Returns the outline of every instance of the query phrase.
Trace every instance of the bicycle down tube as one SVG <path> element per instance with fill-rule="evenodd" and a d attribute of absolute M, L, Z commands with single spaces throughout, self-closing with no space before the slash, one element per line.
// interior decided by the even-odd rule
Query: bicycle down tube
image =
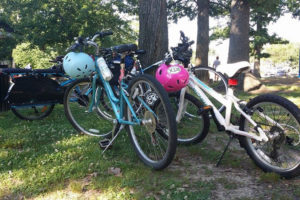
<path fill-rule="evenodd" d="M 104 80 L 101 74 L 97 63 L 96 62 L 96 67 L 97 75 L 96 73 L 93 77 L 92 85 L 93 84 L 92 89 L 93 87 L 92 101 L 89 108 L 89 112 L 91 112 L 95 104 L 99 103 L 95 102 L 96 88 L 96 82 L 99 76 L 102 82 L 106 92 L 108 92 L 108 98 L 112 106 L 114 112 L 117 118 L 118 122 L 122 124 L 133 125 L 138 125 L 142 122 L 137 117 L 125 93 L 121 82 L 120 87 L 120 99 L 116 98 L 109 83 L 109 82 Z M 125 101 L 130 110 L 132 115 L 134 119 L 134 121 L 127 121 L 123 119 L 124 101 Z M 97 100 L 98 101 L 98 97 Z"/>
<path fill-rule="evenodd" d="M 237 98 L 233 96 L 233 90 L 232 88 L 228 88 L 228 93 L 227 93 L 225 98 L 201 81 L 194 75 L 190 73 L 190 78 L 188 86 L 192 88 L 200 98 L 205 104 L 211 106 L 218 122 L 224 127 L 226 131 L 230 131 L 236 134 L 245 136 L 260 141 L 268 141 L 268 138 L 264 132 L 258 125 L 255 121 L 252 120 L 250 116 L 243 111 L 239 106 L 237 102 L 236 103 Z M 250 133 L 243 131 L 239 130 L 239 127 L 231 124 L 230 121 L 231 116 L 232 104 L 233 104 L 236 109 L 255 127 L 257 127 L 257 131 L 259 132 L 259 136 L 254 133 Z M 226 108 L 225 119 L 222 115 L 214 105 L 209 99 L 203 91 L 207 93 L 215 99 L 224 105 L 225 105 Z M 274 120 L 269 119 L 272 121 Z"/>

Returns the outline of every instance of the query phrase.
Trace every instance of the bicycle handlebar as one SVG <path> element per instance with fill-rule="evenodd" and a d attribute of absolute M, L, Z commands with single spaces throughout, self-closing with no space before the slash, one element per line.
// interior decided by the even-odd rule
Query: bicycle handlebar
<path fill-rule="evenodd" d="M 92 45 L 96 46 L 96 43 L 95 45 L 94 40 L 98 37 L 102 38 L 106 36 L 112 35 L 114 33 L 111 31 L 104 31 L 100 32 L 96 32 L 90 41 L 89 37 L 85 38 L 81 37 L 75 38 L 75 43 L 70 46 L 70 47 L 65 50 L 67 51 L 74 50 L 81 46 L 88 45 Z"/>
<path fill-rule="evenodd" d="M 106 48 L 103 50 L 109 52 L 112 51 L 119 53 L 122 53 L 128 51 L 136 51 L 137 49 L 137 45 L 135 44 L 121 44 L 123 45 L 114 46 L 109 48 Z"/>

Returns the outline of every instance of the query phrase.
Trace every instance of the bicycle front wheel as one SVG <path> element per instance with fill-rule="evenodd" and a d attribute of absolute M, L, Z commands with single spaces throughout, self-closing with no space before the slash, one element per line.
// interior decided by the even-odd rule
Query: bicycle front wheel
<path fill-rule="evenodd" d="M 199 100 L 193 96 L 185 92 L 183 107 L 183 111 L 179 117 L 178 110 L 180 102 L 180 93 L 173 93 L 169 95 L 171 104 L 173 108 L 179 119 L 177 119 L 177 140 L 179 144 L 184 144 L 186 145 L 199 143 L 207 136 L 209 129 L 210 123 L 209 118 L 209 114 L 205 112 L 201 115 L 197 114 L 203 106 Z"/>
<path fill-rule="evenodd" d="M 14 114 L 19 118 L 23 120 L 28 120 L 30 121 L 35 120 L 39 120 L 44 118 L 51 114 L 51 113 L 53 110 L 55 105 L 53 104 L 49 104 L 51 105 L 38 105 L 27 107 L 12 107 L 11 109 Z"/>
<path fill-rule="evenodd" d="M 104 137 L 108 137 L 111 135 L 111 131 L 113 127 L 112 121 L 103 120 L 98 113 L 95 104 L 90 111 L 90 107 L 91 101 L 93 97 L 92 92 L 92 84 L 89 78 L 85 78 L 83 79 L 79 79 L 72 83 L 67 89 L 64 96 L 64 108 L 66 116 L 69 121 L 72 125 L 78 132 L 92 136 Z"/>
<path fill-rule="evenodd" d="M 177 130 L 176 126 L 175 115 L 172 109 L 166 92 L 159 83 L 159 82 L 152 77 L 144 74 L 133 79 L 130 83 L 128 89 L 130 106 L 127 105 L 125 112 L 127 120 L 131 122 L 138 120 L 140 120 L 141 125 L 130 125 L 126 127 L 135 150 L 141 160 L 147 165 L 157 170 L 167 167 L 172 161 L 176 151 Z M 135 112 L 131 112 L 132 109 Z M 133 116 L 136 115 L 136 118 Z"/>
<path fill-rule="evenodd" d="M 286 178 L 292 178 L 300 174 L 300 119 L 300 112 L 297 106 L 290 101 L 282 97 L 275 95 L 267 94 L 258 96 L 248 102 L 247 107 L 252 113 L 253 111 L 252 118 L 263 130 L 266 133 L 269 140 L 268 142 L 261 142 L 244 137 L 240 137 L 241 146 L 243 146 L 250 157 L 254 161 L 258 167 L 267 172 L 274 172 Z M 251 124 L 243 117 L 241 117 L 240 129 L 242 130 L 254 132 L 258 129 Z"/>
<path fill-rule="evenodd" d="M 201 66 L 197 67 L 198 66 L 192 68 L 192 69 L 195 73 L 198 79 L 205 83 L 208 86 L 213 89 L 220 94 L 224 96 L 226 95 L 228 88 L 228 83 L 226 77 L 222 74 L 216 71 L 214 68 Z M 219 112 L 223 112 L 225 110 L 225 106 L 211 97 L 209 97 L 219 111 Z"/>

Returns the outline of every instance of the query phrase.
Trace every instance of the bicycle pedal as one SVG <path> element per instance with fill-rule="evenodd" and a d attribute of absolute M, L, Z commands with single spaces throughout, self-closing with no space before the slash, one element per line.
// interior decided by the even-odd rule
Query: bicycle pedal
<path fill-rule="evenodd" d="M 110 140 L 108 139 L 104 139 L 99 141 L 99 145 L 101 149 L 106 149 L 108 147 L 109 148 L 110 148 L 113 146 L 110 144 Z M 109 144 L 109 147 L 108 146 Z"/>
<path fill-rule="evenodd" d="M 205 106 L 201 108 L 200 108 L 197 113 L 199 115 L 205 114 L 211 111 L 212 109 L 212 107 L 210 106 Z"/>

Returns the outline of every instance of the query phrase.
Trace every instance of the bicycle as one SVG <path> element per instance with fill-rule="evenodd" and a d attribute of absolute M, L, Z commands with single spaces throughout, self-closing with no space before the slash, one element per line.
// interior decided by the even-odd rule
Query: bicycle
<path fill-rule="evenodd" d="M 181 96 L 179 91 L 174 93 L 169 93 L 169 98 L 173 109 L 176 113 L 177 131 L 177 140 L 179 144 L 193 144 L 201 142 L 204 138 L 208 131 L 208 126 L 205 126 L 205 124 L 209 123 L 209 115 L 205 114 L 201 116 L 197 115 L 198 110 L 202 108 L 203 104 L 196 98 L 192 94 L 182 93 L 186 95 Z M 194 42 L 186 42 L 184 37 L 180 37 L 182 43 L 176 47 L 172 48 L 171 47 L 172 53 L 166 53 L 164 59 L 153 64 L 145 68 L 143 68 L 140 61 L 139 56 L 147 53 L 142 49 L 130 51 L 125 55 L 133 57 L 135 61 L 132 69 L 128 70 L 127 75 L 130 78 L 146 73 L 149 69 L 157 67 L 165 63 L 169 64 L 173 61 L 184 62 L 187 68 L 187 60 L 190 60 L 191 52 L 187 51 L 190 46 Z M 100 97 L 100 101 L 97 108 L 97 112 L 104 118 L 108 120 L 114 120 L 113 116 L 112 109 L 109 105 L 108 100 L 104 92 L 102 96 Z M 217 72 L 212 71 L 222 77 L 219 79 L 220 83 L 215 85 L 222 89 L 227 89 L 226 79 L 222 75 Z M 185 110 L 184 112 L 177 112 L 178 108 L 180 107 L 179 102 L 184 102 L 179 100 L 181 98 L 185 98 L 184 104 Z M 209 68 L 205 68 L 205 70 L 212 70 Z M 108 47 L 107 51 L 112 51 Z M 224 110 L 223 105 L 220 109 Z M 189 131 L 186 131 L 186 128 L 189 128 Z M 219 87 L 223 84 L 223 88 Z"/>
<path fill-rule="evenodd" d="M 37 120 L 42 119 L 50 115 L 54 108 L 55 104 L 63 103 L 63 98 L 65 87 L 69 84 L 75 80 L 65 75 L 62 69 L 62 60 L 63 56 L 58 56 L 55 60 L 49 61 L 57 64 L 48 69 L 34 69 L 36 70 L 28 69 L 6 68 L 0 69 L 0 73 L 9 76 L 12 82 L 3 101 L 7 101 L 12 112 L 19 118 L 23 120 Z M 64 78 L 64 81 L 59 83 L 51 78 Z"/>
<path fill-rule="evenodd" d="M 238 83 L 236 78 L 241 74 L 250 70 L 250 64 L 247 62 L 240 62 L 232 64 L 218 66 L 216 74 L 225 74 L 228 78 L 228 88 L 222 93 L 214 89 L 196 76 L 195 72 L 199 70 L 214 70 L 210 68 L 199 66 L 197 67 L 189 66 L 190 76 L 188 86 L 199 98 L 204 105 L 198 112 L 199 115 L 204 115 L 210 113 L 211 117 L 217 126 L 218 131 L 224 131 L 229 134 L 230 138 L 223 152 L 218 161 L 217 166 L 219 165 L 231 142 L 235 137 L 239 140 L 241 147 L 245 148 L 246 152 L 256 165 L 264 171 L 276 173 L 285 178 L 291 178 L 300 174 L 300 158 L 299 154 L 300 134 L 298 130 L 300 129 L 300 110 L 296 105 L 287 99 L 273 94 L 266 94 L 260 95 L 252 99 L 248 103 L 243 101 L 234 96 L 234 89 Z M 233 106 L 240 115 L 240 121 L 239 125 L 234 125 L 231 119 Z M 183 105 L 184 99 L 180 98 L 178 112 L 186 113 Z M 216 106 L 215 102 L 219 102 L 222 107 Z M 186 37 L 185 46 L 188 46 L 188 39 Z M 220 113 L 225 110 L 225 117 Z M 205 132 L 202 138 L 203 140 L 206 136 Z M 206 126 L 210 126 L 209 122 Z M 187 90 L 182 90 L 183 93 Z"/>
<path fill-rule="evenodd" d="M 166 93 L 158 82 L 152 77 L 148 75 L 137 76 L 127 84 L 124 77 L 120 76 L 119 87 L 114 91 L 108 81 L 112 78 L 110 73 L 107 77 L 107 63 L 111 54 L 99 48 L 98 44 L 94 42 L 96 38 L 112 34 L 112 32 L 98 32 L 91 38 L 79 38 L 70 49 L 73 51 L 79 47 L 92 46 L 96 49 L 94 58 L 95 71 L 92 73 L 90 78 L 80 79 L 71 84 L 66 91 L 64 98 L 65 115 L 75 129 L 88 135 L 103 137 L 109 137 L 109 139 L 100 140 L 99 145 L 104 149 L 103 153 L 110 147 L 125 126 L 135 151 L 140 159 L 147 165 L 157 170 L 167 167 L 171 162 L 175 154 L 176 148 L 176 125 L 173 112 Z M 105 91 L 111 107 L 115 116 L 113 121 L 99 120 L 99 116 L 96 111 L 100 101 L 101 91 Z M 120 45 L 112 49 L 120 53 L 137 49 L 135 45 Z M 102 132 L 110 122 L 114 123 L 112 131 L 102 134 Z"/>

